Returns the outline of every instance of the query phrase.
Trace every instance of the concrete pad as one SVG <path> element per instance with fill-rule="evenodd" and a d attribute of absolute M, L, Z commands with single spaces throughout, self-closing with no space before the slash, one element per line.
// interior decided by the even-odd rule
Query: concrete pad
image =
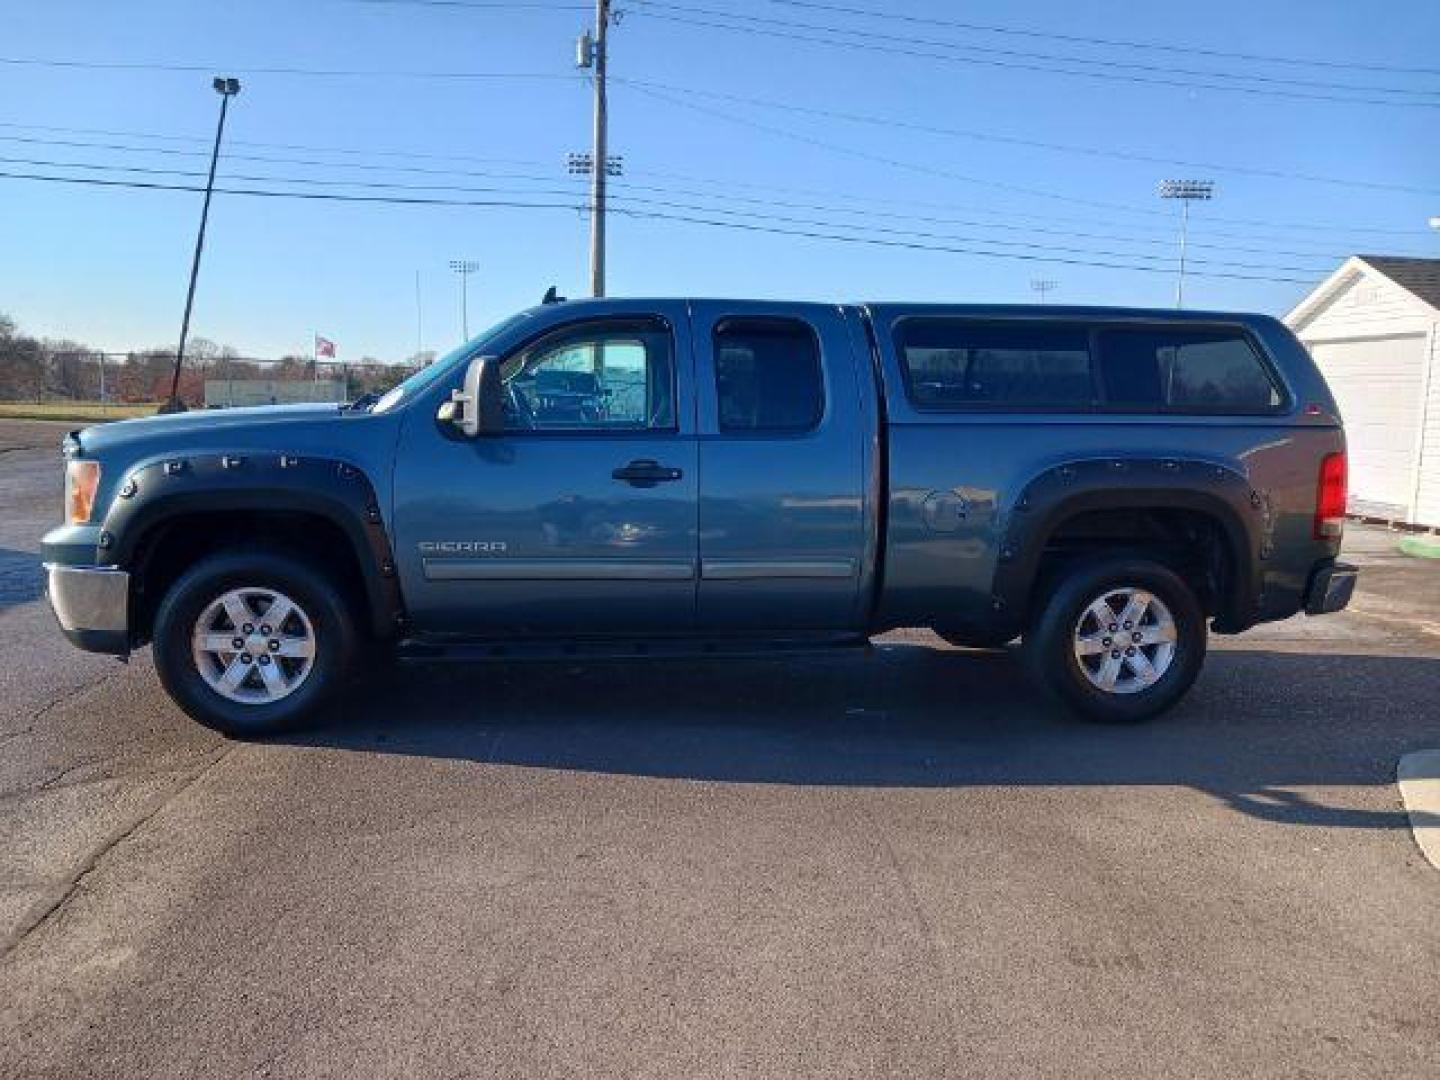
<path fill-rule="evenodd" d="M 1413 834 L 1418 845 L 1429 863 L 1440 870 L 1440 749 L 1413 752 L 1401 757 L 1397 767 L 1397 780 L 1403 801 L 1409 815 Z"/>

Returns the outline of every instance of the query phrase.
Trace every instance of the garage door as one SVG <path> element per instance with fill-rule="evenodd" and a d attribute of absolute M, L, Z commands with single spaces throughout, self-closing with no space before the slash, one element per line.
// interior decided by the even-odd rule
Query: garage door
<path fill-rule="evenodd" d="M 1424 335 L 1310 343 L 1310 350 L 1336 397 L 1345 425 L 1349 450 L 1351 511 L 1403 519 L 1409 516 L 1417 438 L 1419 400 L 1423 385 Z"/>

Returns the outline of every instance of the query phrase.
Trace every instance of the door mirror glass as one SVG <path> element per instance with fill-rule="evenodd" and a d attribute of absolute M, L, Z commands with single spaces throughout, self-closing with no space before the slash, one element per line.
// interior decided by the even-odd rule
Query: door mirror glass
<path fill-rule="evenodd" d="M 461 388 L 453 390 L 449 399 L 443 403 L 437 413 L 437 419 L 454 427 L 463 435 L 470 438 L 502 431 L 504 427 L 503 393 L 500 375 L 500 362 L 495 356 L 481 356 L 472 359 L 467 367 Z"/>

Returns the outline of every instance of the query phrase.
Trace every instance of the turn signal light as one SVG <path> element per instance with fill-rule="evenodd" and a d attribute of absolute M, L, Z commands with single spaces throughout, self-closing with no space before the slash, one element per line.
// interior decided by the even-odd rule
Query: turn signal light
<path fill-rule="evenodd" d="M 65 511 L 67 524 L 84 524 L 90 521 L 100 477 L 100 464 L 92 460 L 70 459 L 66 463 L 65 484 Z"/>
<path fill-rule="evenodd" d="M 1316 540 L 1339 540 L 1342 534 L 1347 501 L 1347 458 L 1344 452 L 1328 454 L 1321 462 L 1319 473 L 1313 535 Z"/>

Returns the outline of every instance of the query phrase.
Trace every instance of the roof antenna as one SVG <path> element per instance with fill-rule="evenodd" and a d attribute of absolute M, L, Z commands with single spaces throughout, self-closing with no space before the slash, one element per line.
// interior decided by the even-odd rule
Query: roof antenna
<path fill-rule="evenodd" d="M 552 285 L 546 291 L 542 299 L 542 304 L 546 305 L 563 302 L 567 299 L 558 295 L 556 286 Z"/>

